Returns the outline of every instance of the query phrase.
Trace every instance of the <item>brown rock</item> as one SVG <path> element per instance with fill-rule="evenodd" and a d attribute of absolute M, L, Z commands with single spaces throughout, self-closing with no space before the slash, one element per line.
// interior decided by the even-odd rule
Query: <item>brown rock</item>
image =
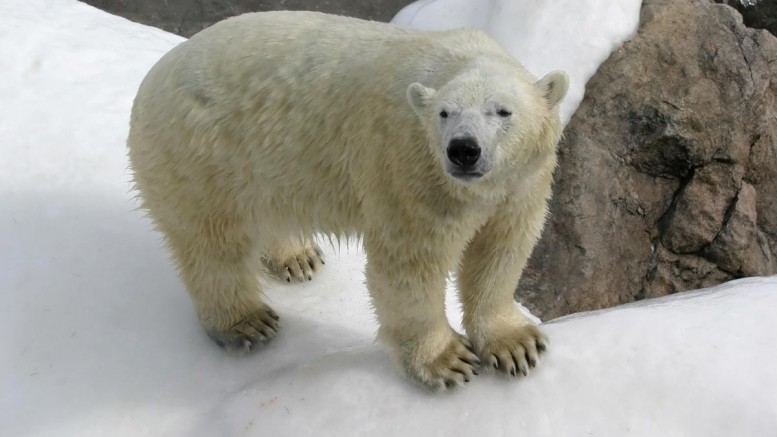
<path fill-rule="evenodd" d="M 760 0 L 752 4 L 754 2 L 743 2 L 739 0 L 714 0 L 718 3 L 724 3 L 737 9 L 742 14 L 745 25 L 750 27 L 769 30 L 773 35 L 777 35 L 777 1 L 771 0 Z"/>
<path fill-rule="evenodd" d="M 753 186 L 748 183 L 744 183 L 728 215 L 727 219 L 712 243 L 705 249 L 705 256 L 716 263 L 721 269 L 731 274 L 737 275 L 741 270 L 748 249 L 750 249 L 757 232 L 757 221 L 756 202 L 757 194 Z"/>
<path fill-rule="evenodd" d="M 757 231 L 754 239 L 751 240 L 749 246 L 745 252 L 740 270 L 744 276 L 756 276 L 773 274 L 777 267 L 777 257 L 774 257 L 773 244 L 770 245 L 770 240 L 764 232 Z"/>
<path fill-rule="evenodd" d="M 682 254 L 694 253 L 711 244 L 721 229 L 727 209 L 737 193 L 742 177 L 741 171 L 735 171 L 738 167 L 715 162 L 711 162 L 695 171 L 688 184 L 684 186 L 676 196 L 674 204 L 667 214 L 661 240 L 664 246 L 675 253 Z"/>
<path fill-rule="evenodd" d="M 705 0 L 644 0 L 638 34 L 611 55 L 587 85 L 586 96 L 566 130 L 559 148 L 559 162 L 548 224 L 515 295 L 533 311 L 545 319 L 577 311 L 595 309 L 684 290 L 708 286 L 743 275 L 777 274 L 777 38 L 767 32 L 746 28 L 735 9 Z"/>
<path fill-rule="evenodd" d="M 645 275 L 643 287 L 644 293 L 638 298 L 649 298 L 658 297 L 684 290 L 713 286 L 730 279 L 730 275 L 718 268 L 716 264 L 702 257 L 691 255 L 678 255 L 659 245 L 656 252 L 654 268 Z"/>
<path fill-rule="evenodd" d="M 763 193 L 758 199 L 756 206 L 760 226 L 772 239 L 777 238 L 777 145 L 774 144 L 777 137 L 777 119 L 772 118 L 770 131 L 758 137 L 751 149 L 747 170 L 745 178 L 753 183 L 757 190 Z M 765 117 L 768 124 L 768 113 Z M 775 117 L 774 112 L 770 116 Z"/>

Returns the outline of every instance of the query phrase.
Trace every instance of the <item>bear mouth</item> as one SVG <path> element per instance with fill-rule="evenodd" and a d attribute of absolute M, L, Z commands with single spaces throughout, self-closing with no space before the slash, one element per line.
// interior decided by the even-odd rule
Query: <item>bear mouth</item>
<path fill-rule="evenodd" d="M 470 181 L 478 179 L 482 177 L 484 173 L 473 171 L 454 171 L 450 173 L 454 178 L 465 181 Z"/>

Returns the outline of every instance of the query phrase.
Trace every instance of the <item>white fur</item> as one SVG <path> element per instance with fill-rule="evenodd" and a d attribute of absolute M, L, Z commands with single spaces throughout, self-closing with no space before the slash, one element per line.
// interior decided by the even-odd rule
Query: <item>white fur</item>
<path fill-rule="evenodd" d="M 508 364 L 511 354 L 535 358 L 542 335 L 513 305 L 513 290 L 543 225 L 560 131 L 556 105 L 566 89 L 565 75 L 556 73 L 538 82 L 488 36 L 474 29 L 430 32 L 304 11 L 246 14 L 216 24 L 173 49 L 154 66 L 140 87 L 133 109 L 128 146 L 136 183 L 145 207 L 165 237 L 207 333 L 230 349 L 246 350 L 272 337 L 277 327 L 272 310 L 262 301 L 258 275 L 264 275 L 263 261 L 304 265 L 314 247 L 308 242 L 314 233 L 362 236 L 368 259 L 366 279 L 380 325 L 380 338 L 393 348 L 407 376 L 430 389 L 442 389 L 470 378 L 478 358 L 466 349 L 469 341 L 451 330 L 444 315 L 443 298 L 446 275 L 455 270 L 465 311 L 464 325 L 477 353 L 486 360 L 500 359 L 500 370 L 517 372 L 526 360 L 518 357 Z M 465 131 L 479 140 L 489 169 L 479 180 L 463 181 L 452 177 L 446 167 L 445 146 L 450 137 Z M 443 123 L 439 118 L 441 107 L 455 114 Z M 499 108 L 510 108 L 510 117 L 494 115 Z"/>

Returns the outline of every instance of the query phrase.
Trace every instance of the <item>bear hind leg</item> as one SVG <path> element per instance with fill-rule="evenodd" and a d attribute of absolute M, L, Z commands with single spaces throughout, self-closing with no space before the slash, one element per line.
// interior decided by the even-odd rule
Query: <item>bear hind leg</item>
<path fill-rule="evenodd" d="M 310 237 L 297 237 L 279 238 L 275 237 L 269 244 L 262 260 L 271 275 L 285 282 L 301 282 L 312 280 L 313 274 L 318 271 L 325 263 L 322 250 Z"/>
<path fill-rule="evenodd" d="M 164 229 L 167 241 L 172 251 L 182 279 L 185 284 L 196 309 L 201 323 L 207 334 L 222 348 L 232 353 L 247 353 L 274 337 L 279 327 L 279 317 L 272 308 L 263 301 L 259 279 L 260 272 L 257 266 L 259 255 L 254 238 L 245 230 L 248 226 L 211 218 L 190 226 L 177 226 Z M 197 233 L 183 230 L 198 229 Z"/>

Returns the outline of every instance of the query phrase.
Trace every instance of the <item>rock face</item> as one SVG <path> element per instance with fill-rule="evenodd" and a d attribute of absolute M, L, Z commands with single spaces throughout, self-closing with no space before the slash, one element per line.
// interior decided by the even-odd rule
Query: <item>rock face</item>
<path fill-rule="evenodd" d="M 750 0 L 749 2 L 737 0 L 714 0 L 718 3 L 724 3 L 737 9 L 742 14 L 745 25 L 749 27 L 769 30 L 773 35 L 777 35 L 777 1 L 773 0 Z M 749 3 L 747 6 L 742 3 Z"/>
<path fill-rule="evenodd" d="M 134 21 L 158 27 L 170 32 L 189 37 L 200 30 L 226 18 L 248 12 L 276 10 L 310 10 L 352 16 L 379 21 L 390 21 L 401 8 L 412 2 L 412 0 L 322 0 L 316 1 L 308 0 L 139 0 L 81 0 L 93 6 Z"/>
<path fill-rule="evenodd" d="M 741 16 L 730 7 L 705 0 L 645 0 L 642 7 L 639 34 L 610 56 L 587 86 L 586 96 L 567 128 L 562 143 L 548 225 L 517 290 L 516 297 L 544 319 L 578 311 L 600 308 L 710 285 L 738 277 L 777 273 L 777 38 L 767 32 L 744 27 Z"/>

